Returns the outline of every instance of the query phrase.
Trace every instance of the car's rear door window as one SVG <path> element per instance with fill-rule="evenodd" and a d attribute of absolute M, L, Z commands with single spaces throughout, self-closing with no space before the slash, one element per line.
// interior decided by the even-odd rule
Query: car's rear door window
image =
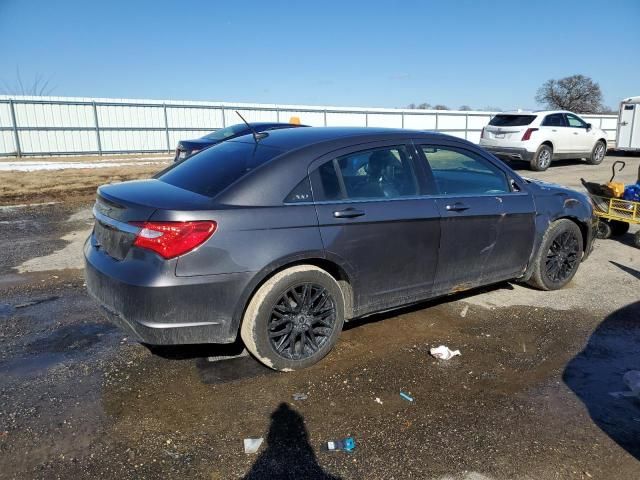
<path fill-rule="evenodd" d="M 564 127 L 566 126 L 563 113 L 556 113 L 554 114 L 550 114 L 545 117 L 540 126 L 560 127 Z"/>
<path fill-rule="evenodd" d="M 391 199 L 417 195 L 418 189 L 417 179 L 413 170 L 411 154 L 405 146 L 394 146 L 372 149 L 348 154 L 322 164 L 312 175 L 312 181 L 317 188 L 313 188 L 316 199 L 326 201 L 339 200 Z"/>
<path fill-rule="evenodd" d="M 497 167 L 473 152 L 452 147 L 446 147 L 427 145 L 422 145 L 421 149 L 425 156 L 440 194 L 451 195 L 501 194 L 510 192 L 509 183 L 505 174 Z"/>
<path fill-rule="evenodd" d="M 523 115 L 503 114 L 499 114 L 490 119 L 489 125 L 494 126 L 502 126 L 506 127 L 521 126 L 525 126 L 531 124 L 536 117 L 536 115 Z"/>
<path fill-rule="evenodd" d="M 282 153 L 279 149 L 252 142 L 227 141 L 213 146 L 182 162 L 175 163 L 172 167 L 160 173 L 156 178 L 166 183 L 207 196 L 213 197 L 251 171 Z"/>

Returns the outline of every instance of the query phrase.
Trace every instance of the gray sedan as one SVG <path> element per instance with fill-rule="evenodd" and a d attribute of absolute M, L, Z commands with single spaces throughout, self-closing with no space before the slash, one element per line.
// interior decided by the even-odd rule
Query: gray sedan
<path fill-rule="evenodd" d="M 300 128 L 271 131 L 257 139 L 250 135 L 220 143 L 158 174 L 155 178 L 99 187 L 95 208 L 95 229 L 84 247 L 87 287 L 109 317 L 131 336 L 150 344 L 230 343 L 240 335 L 249 351 L 261 362 L 277 370 L 300 369 L 318 362 L 334 347 L 345 321 L 497 282 L 515 280 L 549 291 L 567 285 L 592 248 L 595 219 L 587 196 L 563 187 L 524 179 L 486 151 L 466 141 L 441 134 L 404 130 L 361 128 Z"/>

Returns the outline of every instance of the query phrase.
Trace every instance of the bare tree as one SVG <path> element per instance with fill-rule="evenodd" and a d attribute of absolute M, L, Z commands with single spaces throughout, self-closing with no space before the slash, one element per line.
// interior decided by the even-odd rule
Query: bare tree
<path fill-rule="evenodd" d="M 56 88 L 50 84 L 52 76 L 47 78 L 43 75 L 39 73 L 36 73 L 34 80 L 28 83 L 23 80 L 18 66 L 16 69 L 16 78 L 13 84 L 10 83 L 5 80 L 2 81 L 2 87 L 0 90 L 1 93 L 8 95 L 39 96 L 43 96 L 50 95 L 53 91 Z"/>
<path fill-rule="evenodd" d="M 591 78 L 577 74 L 557 80 L 553 79 L 546 81 L 538 91 L 535 98 L 538 103 L 542 104 L 551 109 L 557 109 L 568 110 L 580 113 L 598 113 L 602 108 L 602 93 L 598 83 L 594 82 Z"/>
<path fill-rule="evenodd" d="M 483 111 L 496 112 L 500 112 L 504 111 L 499 107 L 491 106 L 487 106 L 482 109 Z"/>
<path fill-rule="evenodd" d="M 460 112 L 461 111 L 470 111 L 473 109 L 469 106 L 467 105 L 463 105 L 459 107 Z"/>
<path fill-rule="evenodd" d="M 419 109 L 426 110 L 431 109 L 431 105 L 429 103 L 425 102 L 421 103 L 416 107 Z"/>
<path fill-rule="evenodd" d="M 416 105 L 413 103 L 411 103 L 405 108 L 410 109 L 416 109 Z"/>
<path fill-rule="evenodd" d="M 435 111 L 436 110 L 449 110 L 449 109 L 446 105 L 440 104 L 438 104 L 434 106 Z"/>

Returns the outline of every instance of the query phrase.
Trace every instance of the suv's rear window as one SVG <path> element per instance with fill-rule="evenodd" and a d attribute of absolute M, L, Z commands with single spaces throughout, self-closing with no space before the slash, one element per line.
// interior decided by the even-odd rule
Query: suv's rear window
<path fill-rule="evenodd" d="M 534 115 L 511 115 L 499 114 L 492 118 L 488 125 L 497 126 L 523 126 L 528 125 L 537 117 Z"/>
<path fill-rule="evenodd" d="M 226 141 L 202 151 L 184 161 L 177 163 L 156 178 L 166 183 L 207 196 L 213 197 L 247 173 L 282 153 L 279 149 L 258 144 L 233 141 Z"/>

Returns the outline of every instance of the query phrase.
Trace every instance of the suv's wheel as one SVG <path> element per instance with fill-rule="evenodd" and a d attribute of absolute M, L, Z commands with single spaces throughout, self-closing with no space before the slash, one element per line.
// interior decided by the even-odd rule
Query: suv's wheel
<path fill-rule="evenodd" d="M 344 301 L 341 289 L 335 279 L 325 271 L 317 267 L 309 265 L 300 265 L 279 272 L 265 282 L 252 297 L 244 316 L 241 328 L 241 336 L 248 350 L 261 362 L 272 369 L 286 371 L 305 368 L 314 364 L 323 358 L 334 346 L 342 328 L 344 320 Z"/>
<path fill-rule="evenodd" d="M 562 219 L 551 224 L 545 233 L 539 249 L 534 259 L 534 272 L 528 284 L 543 290 L 554 290 L 562 288 L 573 278 L 581 262 L 583 251 L 583 241 L 580 229 L 572 220 Z"/>
<path fill-rule="evenodd" d="M 595 145 L 592 151 L 590 158 L 587 159 L 587 163 L 592 165 L 596 165 L 601 164 L 606 154 L 606 144 L 602 141 L 598 141 Z"/>
<path fill-rule="evenodd" d="M 544 171 L 550 166 L 553 154 L 553 150 L 549 145 L 543 144 L 538 149 L 534 155 L 530 162 L 530 168 L 535 171 Z"/>

